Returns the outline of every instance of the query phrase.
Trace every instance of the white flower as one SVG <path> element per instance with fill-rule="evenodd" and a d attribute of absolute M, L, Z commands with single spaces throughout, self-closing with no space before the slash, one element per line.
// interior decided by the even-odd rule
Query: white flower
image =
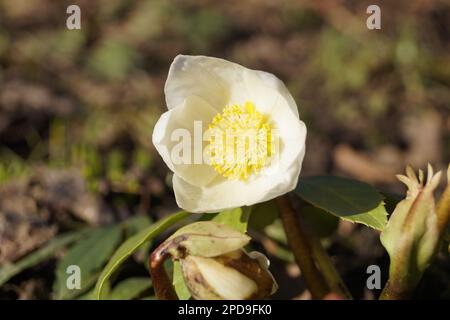
<path fill-rule="evenodd" d="M 167 165 L 174 172 L 173 185 L 178 206 L 190 212 L 215 212 L 266 201 L 293 190 L 296 186 L 305 152 L 306 127 L 299 117 L 296 104 L 284 84 L 276 77 L 269 73 L 249 69 L 235 63 L 213 57 L 179 55 L 173 60 L 165 86 L 166 102 L 169 110 L 162 115 L 155 126 L 153 134 L 153 143 Z M 173 160 L 173 151 L 179 149 L 179 136 L 174 134 L 180 127 L 191 134 L 193 141 L 187 150 L 183 150 L 183 159 L 193 157 L 192 161 L 181 162 Z M 248 131 L 256 132 L 258 143 L 234 143 L 230 149 L 223 147 L 228 133 L 241 137 Z M 230 150 L 245 150 L 242 157 L 230 156 Z M 195 142 L 199 133 L 211 134 L 203 141 Z M 198 159 L 203 153 L 209 159 L 202 161 Z"/>

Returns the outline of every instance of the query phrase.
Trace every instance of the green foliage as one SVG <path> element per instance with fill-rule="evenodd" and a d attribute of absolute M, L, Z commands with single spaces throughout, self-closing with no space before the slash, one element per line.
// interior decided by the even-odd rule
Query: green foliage
<path fill-rule="evenodd" d="M 190 299 L 191 295 L 185 283 L 180 263 L 179 261 L 174 261 L 173 264 L 173 280 L 172 282 L 177 295 L 180 300 L 186 300 Z"/>
<path fill-rule="evenodd" d="M 389 53 L 384 42 L 374 39 L 371 41 L 362 42 L 345 34 L 332 29 L 328 29 L 321 34 L 317 53 L 314 57 L 317 69 L 322 71 L 327 80 L 326 85 L 329 90 L 342 91 L 348 89 L 356 90 L 361 88 L 368 82 L 371 68 L 383 59 L 387 58 Z M 378 52 L 378 56 L 373 54 L 375 48 Z"/>
<path fill-rule="evenodd" d="M 112 150 L 108 155 L 106 161 L 107 161 L 106 166 L 106 175 L 108 179 L 112 181 L 119 180 L 121 179 L 123 175 L 124 163 L 124 154 L 119 150 Z"/>
<path fill-rule="evenodd" d="M 301 178 L 295 192 L 299 196 L 305 201 L 332 214 L 349 221 L 366 224 L 368 226 L 381 231 L 387 222 L 387 215 L 382 198 L 378 191 L 369 185 L 359 181 L 333 176 L 318 176 L 312 177 Z"/>
<path fill-rule="evenodd" d="M 88 291 L 88 292 L 83 294 L 76 298 L 76 300 L 95 300 L 94 295 L 94 290 L 90 290 L 92 291 Z"/>
<path fill-rule="evenodd" d="M 252 213 L 250 216 L 248 224 L 252 228 L 256 230 L 263 230 L 267 226 L 273 223 L 277 219 L 279 215 L 278 208 L 274 201 L 270 200 L 262 203 L 255 204 L 252 208 Z"/>
<path fill-rule="evenodd" d="M 0 151 L 0 183 L 5 182 L 13 178 L 16 178 L 28 174 L 30 171 L 29 165 L 20 157 L 11 150 L 3 147 Z"/>
<path fill-rule="evenodd" d="M 59 262 L 56 269 L 56 280 L 54 284 L 54 295 L 55 299 L 65 299 L 70 298 L 87 290 L 90 286 L 94 284 L 97 278 L 99 269 L 104 265 L 121 239 L 121 231 L 119 226 L 113 226 L 94 230 L 92 231 L 76 244 L 70 248 Z M 69 265 L 76 265 L 80 267 L 81 273 L 81 289 L 74 291 L 67 288 L 66 283 L 67 275 L 66 270 Z"/>
<path fill-rule="evenodd" d="M 204 52 L 209 50 L 212 45 L 219 42 L 221 38 L 225 37 L 229 29 L 227 23 L 226 17 L 222 15 L 219 11 L 212 9 L 201 9 L 187 15 L 179 11 L 179 17 L 177 24 L 179 31 L 186 36 L 191 47 L 194 52 Z"/>
<path fill-rule="evenodd" d="M 125 221 L 123 224 L 126 230 L 127 236 L 129 237 L 141 231 L 151 225 L 151 220 L 148 216 L 144 215 L 137 215 Z"/>
<path fill-rule="evenodd" d="M 148 151 L 143 148 L 137 148 L 134 153 L 133 156 L 133 161 L 136 167 L 139 168 L 143 170 L 150 168 L 152 164 L 152 159 L 151 155 Z"/>
<path fill-rule="evenodd" d="M 152 224 L 152 220 L 147 216 L 142 215 L 138 215 L 130 219 L 129 219 L 125 225 L 127 236 L 127 238 L 143 230 Z M 146 261 L 150 253 L 149 250 L 152 244 L 151 240 L 141 246 L 141 248 L 135 253 L 135 257 L 140 261 Z"/>
<path fill-rule="evenodd" d="M 338 225 L 339 220 L 336 216 L 332 215 L 325 211 L 317 207 L 315 207 L 310 205 L 306 205 L 301 208 L 301 213 L 300 211 L 301 216 L 305 219 L 314 231 L 317 236 L 323 238 L 330 236 L 336 229 Z"/>
<path fill-rule="evenodd" d="M 342 216 L 341 218 L 348 221 L 363 224 L 377 230 L 382 231 L 387 223 L 387 218 L 388 214 L 385 208 L 383 200 L 376 208 L 366 212 L 349 216 Z"/>
<path fill-rule="evenodd" d="M 147 277 L 135 277 L 133 278 L 129 278 L 123 281 L 118 284 L 113 288 L 108 296 L 108 300 L 129 300 L 137 297 L 145 291 L 151 287 L 151 280 Z"/>
<path fill-rule="evenodd" d="M 62 63 L 67 61 L 69 59 L 75 59 L 86 42 L 86 33 L 81 30 L 78 32 L 73 32 L 64 28 L 52 38 L 52 45 L 51 52 L 49 52 L 53 57 L 57 61 Z"/>
<path fill-rule="evenodd" d="M 39 249 L 33 253 L 12 264 L 6 264 L 0 268 L 0 286 L 7 282 L 8 280 L 22 271 L 46 260 L 60 250 L 69 244 L 82 238 L 86 234 L 87 230 L 83 230 L 58 236 Z"/>
<path fill-rule="evenodd" d="M 0 286 L 22 271 L 49 259 L 49 258 L 65 248 L 69 247 L 61 259 L 57 263 L 55 274 L 55 280 L 53 284 L 53 299 L 72 299 L 79 296 L 79 299 L 94 299 L 94 290 L 84 293 L 88 290 L 96 283 L 100 273 L 100 269 L 107 261 L 122 238 L 122 229 L 124 229 L 128 238 L 151 225 L 150 219 L 146 216 L 135 216 L 119 224 L 95 229 L 83 230 L 58 236 L 39 249 L 13 264 L 8 264 L 0 268 Z M 66 282 L 68 275 L 66 271 L 69 265 L 76 265 L 80 267 L 81 271 L 81 288 L 78 290 L 71 290 L 67 289 Z M 131 280 L 128 285 L 124 280 L 123 287 L 118 287 L 125 290 L 128 287 L 137 289 L 140 286 Z M 138 254 L 141 256 L 147 255 L 150 243 L 148 242 L 141 247 L 143 250 Z M 149 288 L 151 280 L 147 279 L 146 284 L 141 287 Z M 109 297 L 109 288 L 104 289 L 105 297 Z"/>
<path fill-rule="evenodd" d="M 212 221 L 223 224 L 229 227 L 242 233 L 246 233 L 249 219 L 252 211 L 252 207 L 243 207 L 234 209 L 226 210 L 219 213 L 212 219 Z"/>
<path fill-rule="evenodd" d="M 108 80 L 118 80 L 123 78 L 126 74 L 132 70 L 138 59 L 138 55 L 136 51 L 125 42 L 118 39 L 105 39 L 91 54 L 88 64 L 89 68 L 96 74 Z"/>
<path fill-rule="evenodd" d="M 141 231 L 128 239 L 117 249 L 100 275 L 96 285 L 94 295 L 96 299 L 104 299 L 105 297 L 104 287 L 113 273 L 115 272 L 126 259 L 143 245 L 177 222 L 188 217 L 191 214 L 184 211 L 180 211 L 165 218 Z"/>

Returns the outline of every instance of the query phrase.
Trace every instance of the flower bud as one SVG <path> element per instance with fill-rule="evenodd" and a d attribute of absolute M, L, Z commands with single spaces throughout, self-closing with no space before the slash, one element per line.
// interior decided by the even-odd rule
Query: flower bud
<path fill-rule="evenodd" d="M 182 258 L 188 255 L 203 257 L 213 257 L 228 253 L 244 247 L 250 241 L 250 237 L 226 226 L 212 221 L 203 221 L 194 223 L 181 228 L 165 241 L 167 244 L 167 251 L 176 259 Z"/>
<path fill-rule="evenodd" d="M 215 221 L 203 221 L 190 224 L 181 228 L 163 243 L 160 250 L 161 254 L 168 254 L 175 260 L 179 260 L 186 285 L 194 298 L 202 300 L 211 299 L 234 299 L 238 300 L 247 299 L 261 299 L 267 297 L 275 291 L 277 287 L 273 278 L 268 269 L 269 261 L 263 254 L 256 252 L 248 254 L 242 249 L 250 241 L 250 237 Z"/>
<path fill-rule="evenodd" d="M 266 298 L 276 291 L 277 286 L 272 276 L 267 268 L 267 262 L 263 262 L 262 256 L 267 260 L 261 253 L 252 253 L 248 254 L 242 250 L 237 250 L 232 252 L 212 258 L 207 258 L 195 256 L 189 256 L 180 260 L 185 282 L 194 299 L 201 300 L 237 300 L 260 299 Z"/>
<path fill-rule="evenodd" d="M 429 164 L 426 184 L 424 178 L 423 172 L 419 170 L 419 179 L 409 165 L 406 170 L 407 176 L 397 175 L 398 179 L 408 186 L 407 197 L 398 203 L 381 235 L 381 241 L 390 256 L 390 270 L 387 290 L 383 291 L 382 297 L 389 299 L 389 295 L 406 298 L 419 281 L 424 271 L 430 263 L 437 250 L 440 236 L 435 201 L 433 193 L 440 181 L 441 171 L 434 175 L 432 168 Z"/>

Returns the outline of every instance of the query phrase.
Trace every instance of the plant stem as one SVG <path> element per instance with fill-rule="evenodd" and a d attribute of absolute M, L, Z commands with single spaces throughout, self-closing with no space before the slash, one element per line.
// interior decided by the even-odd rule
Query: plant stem
<path fill-rule="evenodd" d="M 411 295 L 411 291 L 407 290 L 405 290 L 405 286 L 397 285 L 393 284 L 390 280 L 388 280 L 379 298 L 381 300 L 402 300 L 409 299 L 410 295 Z M 403 288 L 400 291 L 399 288 Z"/>
<path fill-rule="evenodd" d="M 175 292 L 172 284 L 164 268 L 164 262 L 169 256 L 166 250 L 166 244 L 164 243 L 154 250 L 150 256 L 149 260 L 149 264 L 152 281 L 156 297 L 160 300 L 178 300 L 177 294 Z"/>
<path fill-rule="evenodd" d="M 320 242 L 320 239 L 314 234 L 308 231 L 309 235 L 310 245 L 312 252 L 314 258 L 317 264 L 331 291 L 337 294 L 345 299 L 353 299 L 353 298 L 348 288 L 333 264 L 332 260 L 325 250 Z"/>
<path fill-rule="evenodd" d="M 279 197 L 275 200 L 279 209 L 281 218 L 285 231 L 289 245 L 294 255 L 296 261 L 300 268 L 305 280 L 307 286 L 310 291 L 313 298 L 316 299 L 322 299 L 329 291 L 322 275 L 316 267 L 312 258 L 312 252 L 307 240 L 306 236 L 301 229 L 291 202 L 287 195 L 284 195 Z"/>

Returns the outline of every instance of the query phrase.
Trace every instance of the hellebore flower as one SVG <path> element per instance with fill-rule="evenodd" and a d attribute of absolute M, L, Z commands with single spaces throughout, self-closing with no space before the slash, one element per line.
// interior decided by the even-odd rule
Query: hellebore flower
<path fill-rule="evenodd" d="M 250 241 L 249 237 L 224 225 L 210 221 L 191 223 L 180 229 L 164 242 L 156 251 L 169 255 L 175 260 L 179 260 L 186 285 L 193 297 L 198 300 L 237 300 L 260 299 L 268 297 L 278 288 L 268 268 L 270 263 L 264 255 L 258 252 L 248 253 L 242 248 Z"/>
<path fill-rule="evenodd" d="M 284 84 L 276 77 L 269 73 L 248 69 L 235 63 L 213 57 L 179 55 L 173 60 L 165 86 L 165 94 L 168 111 L 163 114 L 155 126 L 152 139 L 153 143 L 167 165 L 174 172 L 173 186 L 178 206 L 190 212 L 215 212 L 236 207 L 247 206 L 272 199 L 294 189 L 297 183 L 305 152 L 306 127 L 299 117 L 296 104 Z"/>

